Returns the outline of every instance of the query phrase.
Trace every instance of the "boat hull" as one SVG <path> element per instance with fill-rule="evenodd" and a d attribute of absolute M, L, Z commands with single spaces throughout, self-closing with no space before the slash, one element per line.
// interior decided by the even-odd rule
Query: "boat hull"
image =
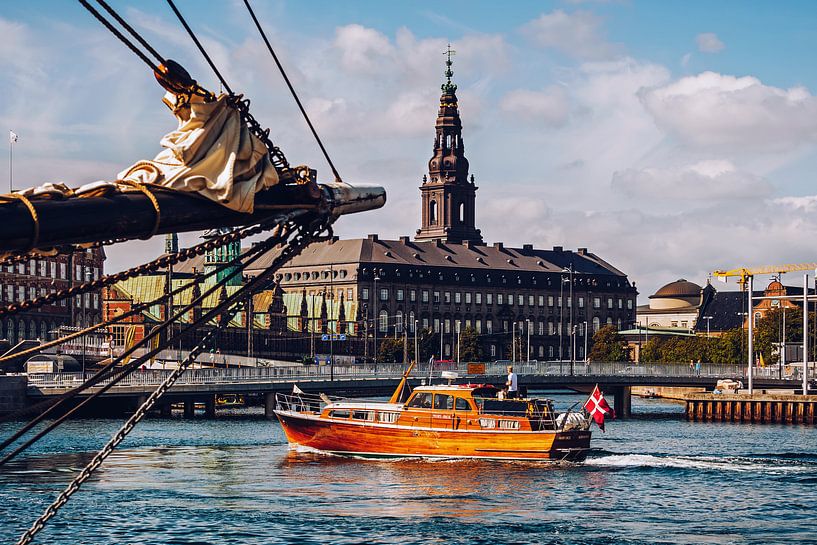
<path fill-rule="evenodd" d="M 586 430 L 554 431 L 459 430 L 440 428 L 430 428 L 366 422 L 343 421 L 292 411 L 277 410 L 276 414 L 290 443 L 333 454 L 370 457 L 475 458 L 521 460 L 582 461 L 589 450 L 591 433 Z"/>

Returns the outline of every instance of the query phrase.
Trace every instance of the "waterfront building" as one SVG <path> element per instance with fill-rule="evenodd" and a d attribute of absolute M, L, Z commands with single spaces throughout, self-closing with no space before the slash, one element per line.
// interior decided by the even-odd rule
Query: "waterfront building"
<path fill-rule="evenodd" d="M 104 274 L 105 251 L 101 248 L 76 251 L 69 255 L 41 256 L 27 261 L 0 267 L 0 304 L 5 305 L 25 301 L 92 280 L 96 280 Z M 34 309 L 22 311 L 0 319 L 0 335 L 12 346 L 24 340 L 51 340 L 60 328 L 83 327 L 87 324 L 99 322 L 102 314 L 102 301 L 99 293 L 88 293 Z"/>
<path fill-rule="evenodd" d="M 420 227 L 413 238 L 404 235 L 393 241 L 373 233 L 362 239 L 331 240 L 311 245 L 277 273 L 276 279 L 283 292 L 290 333 L 310 336 L 332 332 L 364 340 L 361 355 L 371 357 L 383 339 L 412 337 L 418 328 L 432 330 L 441 346 L 437 358 L 458 359 L 457 347 L 460 332 L 471 327 L 478 336 L 484 359 L 551 360 L 585 357 L 586 338 L 606 323 L 625 330 L 635 323 L 637 290 L 624 273 L 585 247 L 574 251 L 558 246 L 545 250 L 528 243 L 517 249 L 501 242 L 485 243 L 476 222 L 476 186 L 466 158 L 459 107 L 449 59 L 442 88 L 431 159 L 420 186 Z M 263 261 L 247 274 L 255 274 L 268 263 Z M 326 353 L 330 348 L 324 341 L 315 350 Z M 334 350 L 347 347 L 337 342 Z"/>
<path fill-rule="evenodd" d="M 680 278 L 663 286 L 650 296 L 648 304 L 638 306 L 636 316 L 636 322 L 639 327 L 655 329 L 681 330 L 689 332 L 695 330 L 702 315 L 701 310 L 711 297 L 715 290 L 708 282 L 704 289 L 698 284 Z"/>

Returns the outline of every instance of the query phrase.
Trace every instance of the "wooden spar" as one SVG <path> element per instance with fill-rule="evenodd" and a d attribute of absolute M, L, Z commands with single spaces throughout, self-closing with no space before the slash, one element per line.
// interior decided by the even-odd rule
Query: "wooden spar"
<path fill-rule="evenodd" d="M 256 194 L 255 212 L 251 214 L 236 212 L 196 194 L 177 191 L 152 190 L 160 211 L 158 228 L 154 234 L 175 233 L 254 224 L 262 221 L 286 209 L 296 210 L 313 209 L 317 212 L 328 212 L 335 216 L 379 208 L 385 204 L 386 195 L 383 187 L 353 187 L 341 184 L 321 184 L 317 185 L 278 185 Z M 136 239 L 153 233 L 156 220 L 156 210 L 146 194 L 138 192 L 112 193 L 108 196 L 83 198 L 51 199 L 31 198 L 31 202 L 37 214 L 39 229 L 36 248 L 58 247 L 69 244 L 84 244 L 120 238 Z M 0 252 L 18 252 L 32 249 L 34 224 L 31 212 L 20 199 L 0 204 Z"/>
<path fill-rule="evenodd" d="M 416 363 L 414 359 L 404 373 L 401 380 L 392 396 L 389 401 L 389 403 L 398 403 L 401 394 L 405 386 L 407 379 L 410 374 Z"/>

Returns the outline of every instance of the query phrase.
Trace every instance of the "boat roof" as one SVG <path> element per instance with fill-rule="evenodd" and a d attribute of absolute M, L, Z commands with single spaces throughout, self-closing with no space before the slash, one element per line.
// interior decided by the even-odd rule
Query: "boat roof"
<path fill-rule="evenodd" d="M 464 392 L 464 391 L 471 392 L 475 390 L 481 389 L 496 390 L 497 388 L 490 384 L 452 384 L 450 385 L 424 385 L 418 386 L 413 389 L 414 392 L 443 392 L 447 391 Z"/>

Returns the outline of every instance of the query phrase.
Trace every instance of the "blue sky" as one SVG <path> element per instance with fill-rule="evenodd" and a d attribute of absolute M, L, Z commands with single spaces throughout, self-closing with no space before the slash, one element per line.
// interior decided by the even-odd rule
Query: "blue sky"
<path fill-rule="evenodd" d="M 817 152 L 817 72 L 811 57 L 817 48 L 817 5 L 812 2 L 651 2 L 625 1 L 485 2 L 294 2 L 254 0 L 254 6 L 343 175 L 352 182 L 384 184 L 389 192 L 389 205 L 382 211 L 341 221 L 337 227 L 342 236 L 360 236 L 376 231 L 390 237 L 413 233 L 419 221 L 418 186 L 430 155 L 445 43 L 453 44 L 466 151 L 478 182 L 477 221 L 488 241 L 591 248 L 638 281 L 642 297 L 680 276 L 702 283 L 713 268 L 814 260 Z M 73 185 L 111 177 L 137 160 L 156 155 L 160 138 L 175 125 L 148 70 L 76 2 L 34 2 L 5 3 L 0 13 L 0 123 L 21 137 L 15 148 L 15 187 L 59 180 Z M 328 172 L 274 69 L 240 1 L 206 3 L 180 0 L 178 4 L 234 87 L 253 99 L 253 110 L 294 163 L 307 163 Z M 205 85 L 217 89 L 214 78 L 164 2 L 109 1 L 164 54 L 181 62 Z M 109 270 L 116 270 L 161 252 L 160 240 L 110 249 Z"/>

